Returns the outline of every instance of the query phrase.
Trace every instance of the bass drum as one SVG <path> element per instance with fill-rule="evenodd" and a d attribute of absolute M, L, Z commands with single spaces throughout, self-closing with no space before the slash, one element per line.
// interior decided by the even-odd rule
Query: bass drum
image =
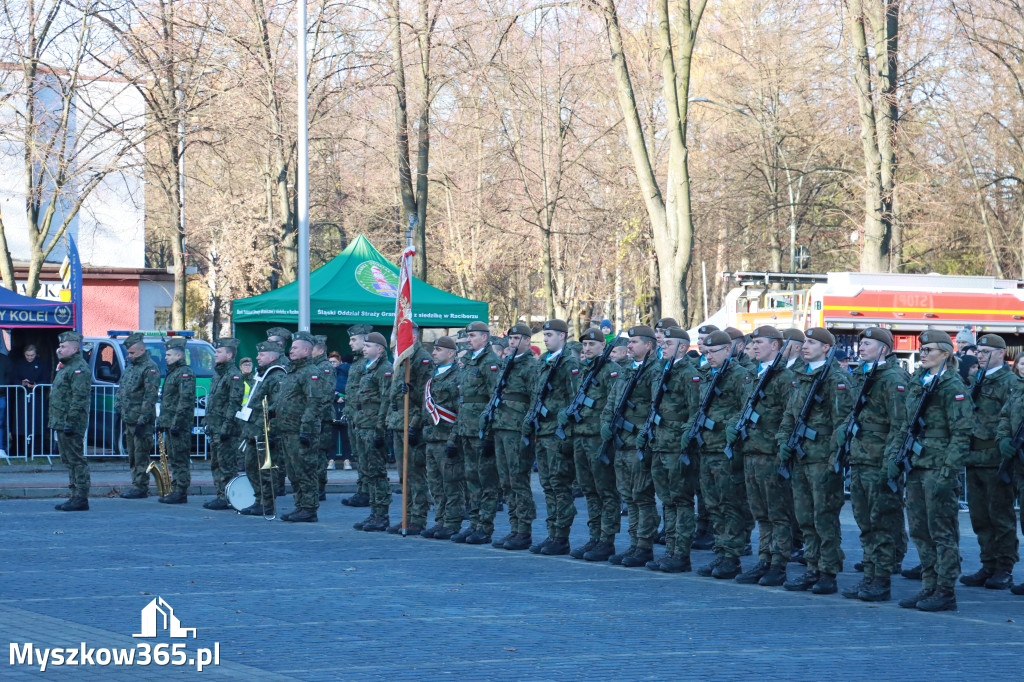
<path fill-rule="evenodd" d="M 256 500 L 253 487 L 246 474 L 241 474 L 232 479 L 226 486 L 226 495 L 230 504 L 235 510 L 240 511 L 255 504 Z"/>

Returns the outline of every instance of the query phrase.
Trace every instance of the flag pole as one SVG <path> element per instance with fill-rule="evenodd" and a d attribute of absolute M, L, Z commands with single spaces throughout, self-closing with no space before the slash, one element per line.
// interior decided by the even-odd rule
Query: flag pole
<path fill-rule="evenodd" d="M 402 510 L 401 533 L 403 538 L 408 536 L 408 461 L 409 449 L 409 422 L 410 400 L 409 389 L 411 374 L 411 355 L 405 358 L 404 381 L 403 453 L 402 460 Z M 409 230 L 407 234 L 408 241 L 407 248 L 413 248 L 412 236 L 416 218 L 415 214 L 409 216 Z M 407 257 L 403 253 L 403 267 L 406 271 L 406 277 L 412 277 L 407 267 Z M 396 348 L 398 341 L 397 326 L 398 320 L 396 315 Z M 411 279 L 409 283 L 411 300 Z M 411 310 L 409 322 L 411 323 Z M 400 297 L 403 292 L 399 292 Z"/>

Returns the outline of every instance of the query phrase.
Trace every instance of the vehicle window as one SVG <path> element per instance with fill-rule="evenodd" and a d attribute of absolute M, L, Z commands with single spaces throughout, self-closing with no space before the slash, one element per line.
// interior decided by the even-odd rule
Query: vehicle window
<path fill-rule="evenodd" d="M 100 342 L 96 347 L 96 361 L 94 367 L 94 380 L 106 383 L 118 383 L 121 377 L 121 369 L 115 349 L 111 343 Z"/>
<path fill-rule="evenodd" d="M 207 344 L 189 341 L 186 346 L 186 360 L 195 373 L 197 378 L 211 378 L 214 374 L 214 357 L 213 350 Z M 159 365 L 162 375 L 166 375 L 165 347 L 161 340 L 146 340 L 146 345 L 152 358 Z"/>

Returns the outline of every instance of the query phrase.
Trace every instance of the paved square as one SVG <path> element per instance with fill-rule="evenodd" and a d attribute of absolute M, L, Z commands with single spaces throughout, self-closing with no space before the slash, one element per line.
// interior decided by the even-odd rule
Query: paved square
<path fill-rule="evenodd" d="M 154 500 L 92 499 L 90 513 L 54 512 L 54 500 L 0 500 L 0 630 L 6 642 L 33 643 L 37 647 L 135 647 L 141 609 L 158 595 L 171 605 L 182 626 L 198 628 L 198 639 L 183 640 L 190 651 L 219 642 L 221 664 L 201 673 L 208 679 L 695 679 L 950 679 L 1020 680 L 1024 675 L 1024 598 L 982 589 L 958 589 L 959 613 L 927 614 L 898 608 L 894 602 L 870 605 L 833 595 L 821 597 L 682 574 L 676 575 L 436 541 L 353 531 L 350 524 L 365 517 L 368 510 L 344 508 L 333 494 L 321 509 L 319 524 L 289 524 L 200 508 L 207 497 L 191 497 L 188 506 L 165 506 Z M 195 675 L 194 669 L 89 667 L 73 669 L 82 678 L 109 679 Z M 847 572 L 840 576 L 841 588 L 860 580 L 851 567 L 861 554 L 848 503 L 843 514 Z M 966 514 L 960 514 L 965 571 L 976 571 L 978 551 Z M 37 667 L 9 664 L 6 656 L 0 678 L 40 677 Z M 901 598 L 919 590 L 919 583 L 894 578 L 894 597 Z M 585 542 L 583 500 L 572 543 Z M 695 568 L 710 560 L 710 553 L 694 552 Z M 63 677 L 70 670 L 50 667 L 48 677 Z M 507 517 L 499 513 L 498 534 L 507 532 Z M 283 511 L 292 508 L 290 498 L 279 498 Z M 906 563 L 917 562 L 912 548 Z"/>

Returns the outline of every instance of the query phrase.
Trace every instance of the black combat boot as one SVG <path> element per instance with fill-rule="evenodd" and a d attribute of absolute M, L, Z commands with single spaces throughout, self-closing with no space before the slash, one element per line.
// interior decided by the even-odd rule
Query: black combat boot
<path fill-rule="evenodd" d="M 821 576 L 817 570 L 807 570 L 802 575 L 786 581 L 783 586 L 787 591 L 805 591 L 812 588 L 818 581 Z"/>
<path fill-rule="evenodd" d="M 918 601 L 917 606 L 918 610 L 929 612 L 950 611 L 957 611 L 957 606 L 954 589 L 939 587 L 928 598 Z"/>
<path fill-rule="evenodd" d="M 757 584 L 763 576 L 769 571 L 769 563 L 764 561 L 760 561 L 748 570 L 735 578 L 736 582 L 742 584 Z"/>
<path fill-rule="evenodd" d="M 994 568 L 982 567 L 980 570 L 973 574 L 964 574 L 959 579 L 962 584 L 968 587 L 981 587 L 985 585 L 987 580 L 992 577 L 995 572 Z"/>
<path fill-rule="evenodd" d="M 317 513 L 313 510 L 302 508 L 300 508 L 287 515 L 287 522 L 295 522 L 314 523 L 318 521 Z"/>
<path fill-rule="evenodd" d="M 370 514 L 367 518 L 362 521 L 353 524 L 353 529 L 358 530 L 362 530 L 364 526 L 368 523 L 376 521 L 377 515 L 375 514 Z"/>
<path fill-rule="evenodd" d="M 123 499 L 140 499 L 148 497 L 148 489 L 143 489 L 136 487 L 132 487 L 120 493 L 119 497 Z"/>
<path fill-rule="evenodd" d="M 584 554 L 584 560 L 592 562 L 603 562 L 608 561 L 615 553 L 614 543 L 602 541 L 589 551 Z"/>
<path fill-rule="evenodd" d="M 202 506 L 203 508 L 213 510 L 224 510 L 231 509 L 230 505 L 227 501 L 220 498 L 216 498 L 206 502 Z"/>
<path fill-rule="evenodd" d="M 645 566 L 647 562 L 653 559 L 653 548 L 641 548 L 637 547 L 632 554 L 623 557 L 620 565 L 624 567 L 641 567 Z"/>
<path fill-rule="evenodd" d="M 426 538 L 430 539 L 434 537 L 434 533 L 441 528 L 440 524 L 436 524 L 430 528 L 426 528 L 420 532 L 420 536 Z"/>
<path fill-rule="evenodd" d="M 608 560 L 610 564 L 617 565 L 621 565 L 624 559 L 628 556 L 630 556 L 637 551 L 637 546 L 630 546 L 625 552 L 618 554 L 614 554 L 609 556 Z"/>
<path fill-rule="evenodd" d="M 529 548 L 530 553 L 537 554 L 541 554 L 542 549 L 548 544 L 555 540 L 549 536 L 542 541 L 538 543 L 532 544 Z"/>
<path fill-rule="evenodd" d="M 187 503 L 187 494 L 183 491 L 179 490 L 175 490 L 166 496 L 158 498 L 159 502 L 167 504 L 183 504 Z"/>
<path fill-rule="evenodd" d="M 717 555 L 711 562 L 696 571 L 697 575 L 703 577 L 711 577 L 714 571 L 719 565 L 722 562 L 723 558 Z"/>
<path fill-rule="evenodd" d="M 919 563 L 918 565 L 912 568 L 900 571 L 900 573 L 904 578 L 912 580 L 922 580 L 922 567 Z"/>
<path fill-rule="evenodd" d="M 872 581 L 870 578 L 864 577 L 855 585 L 847 589 L 841 591 L 841 595 L 845 598 L 850 599 L 859 599 L 861 590 L 865 589 Z"/>
<path fill-rule="evenodd" d="M 388 516 L 384 515 L 377 515 L 376 519 L 364 524 L 362 528 L 363 532 L 386 532 L 390 525 L 390 521 Z"/>
<path fill-rule="evenodd" d="M 66 502 L 56 507 L 58 510 L 71 512 L 74 511 L 85 511 L 89 510 L 89 506 L 88 499 L 84 497 L 72 497 Z"/>
<path fill-rule="evenodd" d="M 700 550 L 705 551 L 714 549 L 714 535 L 709 529 L 705 528 L 703 529 L 698 529 L 698 531 L 691 543 L 691 548 L 694 550 Z"/>
<path fill-rule="evenodd" d="M 599 542 L 599 540 L 591 538 L 585 545 L 577 547 L 570 552 L 570 556 L 575 559 L 583 559 L 586 552 L 591 551 Z"/>
<path fill-rule="evenodd" d="M 492 547 L 500 549 L 504 548 L 504 544 L 512 538 L 515 533 L 511 532 L 499 539 L 492 542 Z"/>
<path fill-rule="evenodd" d="M 901 608 L 910 609 L 915 609 L 920 601 L 930 598 L 934 592 L 934 589 L 924 589 L 913 596 L 901 600 L 897 603 Z"/>
<path fill-rule="evenodd" d="M 787 576 L 785 566 L 772 565 L 767 572 L 758 582 L 759 586 L 781 586 L 786 582 Z"/>
<path fill-rule="evenodd" d="M 239 513 L 243 515 L 258 516 L 264 515 L 264 511 L 262 506 L 258 503 L 254 503 L 254 504 L 241 510 Z"/>
<path fill-rule="evenodd" d="M 358 492 L 351 497 L 342 499 L 342 504 L 346 506 L 359 507 L 364 507 L 369 506 L 369 497 L 367 493 L 363 492 Z"/>
<path fill-rule="evenodd" d="M 858 572 L 863 572 L 864 570 L 864 566 L 863 562 L 856 562 L 854 565 L 854 570 Z"/>
<path fill-rule="evenodd" d="M 718 566 L 713 569 L 712 576 L 717 579 L 734 579 L 740 574 L 741 570 L 740 560 L 735 557 L 723 557 Z"/>
<path fill-rule="evenodd" d="M 679 556 L 678 554 L 662 557 L 659 563 L 659 569 L 661 572 L 672 573 L 690 572 L 692 570 L 689 556 Z"/>
<path fill-rule="evenodd" d="M 432 536 L 433 539 L 445 540 L 449 540 L 457 534 L 458 534 L 459 530 L 443 526 L 436 530 L 435 530 Z"/>
<path fill-rule="evenodd" d="M 466 544 L 475 545 L 491 544 L 492 540 L 492 534 L 479 529 L 475 532 L 466 538 Z"/>
<path fill-rule="evenodd" d="M 1012 594 L 1020 596 L 1024 596 L 1024 582 L 1013 586 L 1010 590 Z"/>
<path fill-rule="evenodd" d="M 878 602 L 891 600 L 891 576 L 876 577 L 868 584 L 863 587 L 856 596 L 863 601 L 870 602 Z"/>
<path fill-rule="evenodd" d="M 519 551 L 529 549 L 532 543 L 532 534 L 516 533 L 503 545 L 503 549 L 513 551 Z"/>
<path fill-rule="evenodd" d="M 996 570 L 990 578 L 986 581 L 984 585 L 987 589 L 1000 590 L 1008 589 L 1013 586 L 1013 576 L 1009 571 Z"/>
<path fill-rule="evenodd" d="M 451 541 L 455 543 L 461 544 L 465 544 L 468 538 L 475 533 L 475 529 L 471 527 L 466 528 L 461 530 L 456 534 L 451 537 Z"/>
<path fill-rule="evenodd" d="M 834 594 L 838 591 L 838 587 L 835 574 L 827 573 L 822 572 L 818 580 L 811 589 L 812 593 L 820 595 Z"/>
<path fill-rule="evenodd" d="M 570 544 L 568 538 L 554 538 L 541 549 L 540 554 L 547 556 L 558 556 L 570 554 Z"/>

